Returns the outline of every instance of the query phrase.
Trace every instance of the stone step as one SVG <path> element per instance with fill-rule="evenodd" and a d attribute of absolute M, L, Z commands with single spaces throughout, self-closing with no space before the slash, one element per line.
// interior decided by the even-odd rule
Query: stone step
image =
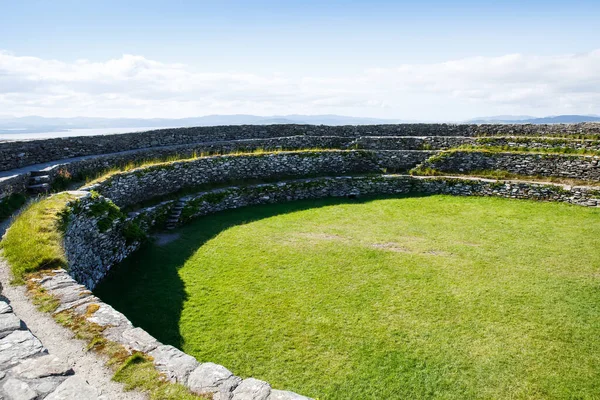
<path fill-rule="evenodd" d="M 50 179 L 51 180 L 49 175 L 41 175 L 37 176 L 32 176 L 29 180 L 29 184 L 31 185 L 43 183 L 50 183 Z"/>
<path fill-rule="evenodd" d="M 49 183 L 42 183 L 40 184 L 30 185 L 27 190 L 33 193 L 46 193 L 50 191 L 51 187 Z"/>
<path fill-rule="evenodd" d="M 179 218 L 174 218 L 172 217 L 168 219 L 167 222 L 168 223 L 177 223 L 179 222 Z"/>
<path fill-rule="evenodd" d="M 31 177 L 40 176 L 47 176 L 48 174 L 48 172 L 46 171 L 40 170 L 42 171 L 31 171 L 30 174 Z"/>

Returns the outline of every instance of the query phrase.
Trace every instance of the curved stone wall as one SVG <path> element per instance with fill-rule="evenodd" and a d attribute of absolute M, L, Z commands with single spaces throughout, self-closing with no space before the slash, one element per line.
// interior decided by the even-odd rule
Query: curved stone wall
<path fill-rule="evenodd" d="M 513 149 L 539 150 L 552 150 L 557 149 L 587 151 L 596 152 L 600 151 L 600 140 L 582 139 L 550 138 L 540 138 L 518 137 L 491 137 L 471 138 L 473 143 L 464 143 L 478 146 L 495 147 L 505 147 Z"/>
<path fill-rule="evenodd" d="M 516 174 L 534 176 L 560 177 L 594 181 L 600 181 L 600 156 L 582 156 L 559 154 L 498 153 L 494 152 L 463 151 L 452 151 L 435 156 L 423 163 L 422 167 L 431 168 L 437 171 L 451 173 L 467 173 L 475 171 L 505 171 Z"/>
<path fill-rule="evenodd" d="M 440 152 L 435 150 L 465 145 L 484 146 L 520 146 L 536 148 L 563 142 L 536 136 L 600 135 L 600 124 L 551 125 L 439 125 L 416 124 L 354 127 L 273 126 L 190 128 L 98 137 L 59 139 L 21 143 L 0 143 L 0 157 L 11 149 L 23 152 L 8 159 L 0 158 L 0 169 L 40 160 L 101 154 L 51 166 L 50 175 L 65 167 L 72 175 L 88 169 L 98 170 L 142 158 L 164 157 L 172 154 L 191 155 L 195 152 L 312 147 L 333 147 L 341 150 L 314 150 L 210 156 L 152 165 L 112 175 L 78 193 L 78 199 L 68 204 L 64 217 L 66 227 L 64 245 L 70 272 L 58 271 L 43 279 L 44 287 L 61 302 L 59 310 L 70 310 L 105 328 L 103 335 L 133 351 L 140 351 L 151 355 L 157 368 L 170 380 L 184 384 L 196 393 L 211 394 L 220 399 L 295 400 L 307 398 L 290 392 L 272 389 L 268 383 L 251 378 L 241 379 L 222 366 L 210 363 L 200 364 L 192 357 L 170 346 L 162 344 L 142 330 L 133 326 L 126 317 L 88 292 L 117 264 L 139 247 L 150 230 L 163 228 L 167 220 L 176 225 L 210 213 L 246 206 L 316 198 L 408 193 L 489 196 L 563 202 L 592 207 L 600 207 L 600 188 L 460 177 L 389 175 L 388 171 L 406 171 L 417 166 L 454 173 L 484 170 L 501 170 L 523 175 L 555 176 L 600 181 L 600 157 L 557 154 L 503 153 L 477 150 Z M 180 196 L 125 215 L 119 208 L 157 199 L 163 196 Z M 25 173 L 3 180 L 12 191 L 23 189 Z M 569 148 L 593 150 L 597 143 L 589 140 L 577 140 L 565 145 Z M 270 183 L 248 184 L 253 180 L 264 180 Z M 243 182 L 242 186 L 231 186 L 233 182 Z M 205 188 L 193 194 L 181 193 Z M 230 186 L 209 189 L 211 185 Z M 526 136 L 514 139 L 506 135 Z"/>
<path fill-rule="evenodd" d="M 156 197 L 178 192 L 183 189 L 209 184 L 222 184 L 234 181 L 259 179 L 266 180 L 317 175 L 337 175 L 349 173 L 379 173 L 383 170 L 398 171 L 407 171 L 435 153 L 431 151 L 378 151 L 352 150 L 350 151 L 308 151 L 204 157 L 192 160 L 162 164 L 116 174 L 97 184 L 87 187 L 109 198 L 120 206 L 132 205 Z"/>
<path fill-rule="evenodd" d="M 405 175 L 381 175 L 377 176 L 331 177 L 305 179 L 274 183 L 211 190 L 185 197 L 178 201 L 172 200 L 139 211 L 126 218 L 107 198 L 89 193 L 69 204 L 65 240 L 65 247 L 71 275 L 91 289 L 103 278 L 113 265 L 137 249 L 140 244 L 140 239 L 128 233 L 128 226 L 134 225 L 147 230 L 162 222 L 177 203 L 183 203 L 182 221 L 219 211 L 251 205 L 336 196 L 352 196 L 382 194 L 405 194 L 410 193 L 490 196 L 557 201 L 593 207 L 600 207 L 600 191 L 584 187 L 518 182 L 501 182 L 489 179 L 438 177 L 417 177 Z M 222 366 L 211 363 L 200 363 L 192 357 L 171 346 L 162 344 L 140 328 L 135 328 L 125 316 L 86 291 L 84 286 L 76 284 L 70 276 L 59 270 L 43 280 L 50 295 L 56 295 L 60 302 L 59 310 L 70 310 L 107 329 L 101 332 L 107 339 L 119 343 L 131 351 L 145 352 L 153 358 L 156 368 L 172 381 L 186 385 L 191 391 L 201 394 L 212 394 L 222 399 L 239 400 L 245 399 L 268 400 L 299 400 L 307 398 L 291 392 L 272 389 L 269 383 L 252 378 L 242 379 Z"/>
<path fill-rule="evenodd" d="M 432 177 L 404 175 L 372 175 L 360 176 L 320 177 L 214 189 L 184 196 L 177 200 L 170 200 L 132 212 L 127 218 L 107 198 L 87 192 L 69 205 L 69 220 L 64 243 L 71 275 L 92 290 L 110 269 L 139 247 L 141 240 L 129 231 L 134 225 L 146 233 L 154 228 L 161 228 L 177 203 L 182 209 L 178 224 L 185 223 L 195 218 L 220 211 L 254 205 L 318 198 L 398 194 L 443 194 L 477 196 L 489 196 L 562 202 L 589 207 L 600 207 L 600 188 L 514 181 L 502 181 L 478 178 Z"/>
<path fill-rule="evenodd" d="M 255 126 L 227 126 L 166 129 L 125 134 L 8 142 L 0 142 L 0 171 L 3 171 L 46 162 L 89 155 L 105 154 L 137 149 L 190 144 L 204 142 L 245 139 L 286 137 L 290 136 L 332 136 L 347 137 L 376 136 L 454 136 L 463 137 L 486 136 L 547 136 L 600 135 L 600 124 L 592 123 L 578 124 L 522 125 L 495 124 L 493 125 L 417 124 L 347 126 L 281 125 Z"/>

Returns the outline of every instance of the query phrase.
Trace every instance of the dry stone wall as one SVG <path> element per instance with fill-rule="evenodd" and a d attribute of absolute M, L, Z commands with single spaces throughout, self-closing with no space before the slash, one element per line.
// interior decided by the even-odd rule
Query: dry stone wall
<path fill-rule="evenodd" d="M 596 151 L 600 151 L 600 140 L 582 139 L 547 138 L 504 137 L 485 137 L 483 138 L 470 138 L 472 143 L 464 143 L 478 146 L 499 147 L 505 147 L 524 150 L 551 150 L 560 149 L 565 150 Z"/>
<path fill-rule="evenodd" d="M 279 125 L 257 126 L 226 126 L 165 129 L 124 134 L 8 142 L 0 142 L 0 171 L 9 170 L 29 165 L 82 156 L 113 153 L 129 150 L 166 146 L 182 145 L 203 142 L 295 136 L 333 136 L 357 138 L 363 136 L 446 136 L 472 137 L 477 136 L 553 136 L 600 135 L 600 124 L 591 123 L 532 125 L 497 125 L 413 124 L 349 126 Z"/>
<path fill-rule="evenodd" d="M 142 329 L 134 326 L 124 315 L 92 294 L 82 285 L 78 283 L 63 270 L 54 270 L 37 283 L 49 294 L 57 298 L 59 302 L 58 312 L 67 310 L 102 328 L 101 334 L 109 341 L 122 345 L 131 355 L 135 352 L 145 353 L 151 356 L 155 366 L 168 380 L 185 386 L 195 393 L 215 399 L 228 400 L 311 400 L 308 398 L 289 391 L 273 389 L 267 382 L 252 378 L 243 379 L 236 376 L 223 366 L 208 362 L 200 363 L 193 357 L 172 346 L 163 344 Z M 85 387 L 81 382 L 73 381 L 75 377 L 68 378 L 47 398 L 52 400 L 77 398 L 95 400 L 102 399 L 89 392 L 91 387 Z M 28 397 L 8 397 L 32 399 L 44 398 L 32 396 Z M 70 390 L 66 393 L 65 386 Z"/>
<path fill-rule="evenodd" d="M 423 163 L 421 167 L 430 168 L 441 172 L 454 173 L 467 173 L 475 171 L 506 171 L 520 175 L 535 176 L 560 177 L 594 181 L 600 181 L 600 156 L 581 156 L 558 154 L 503 153 L 472 151 L 453 151 L 437 155 Z"/>
<path fill-rule="evenodd" d="M 156 197 L 175 193 L 186 188 L 192 188 L 209 184 L 222 184 L 234 181 L 247 180 L 268 180 L 316 175 L 336 175 L 352 173 L 379 173 L 383 170 L 400 171 L 411 169 L 435 153 L 431 151 L 305 151 L 301 152 L 286 152 L 258 154 L 205 157 L 189 161 L 176 162 L 142 168 L 115 175 L 86 189 L 94 190 L 113 201 L 119 206 L 133 205 Z"/>
<path fill-rule="evenodd" d="M 179 223 L 184 223 L 195 218 L 224 210 L 254 205 L 330 197 L 349 197 L 388 194 L 393 195 L 414 193 L 489 196 L 563 202 L 583 206 L 596 207 L 600 205 L 600 189 L 587 187 L 472 178 L 426 177 L 403 175 L 372 175 L 362 176 L 321 177 L 252 185 L 236 186 L 205 191 L 183 197 L 178 201 L 184 204 Z M 92 290 L 112 267 L 137 249 L 143 239 L 139 231 L 147 232 L 154 228 L 161 228 L 177 202 L 171 199 L 124 216 L 106 197 L 88 194 L 70 204 L 66 220 L 65 247 L 71 275 L 79 282 Z"/>
<path fill-rule="evenodd" d="M 181 217 L 181 224 L 195 218 L 220 211 L 253 205 L 277 203 L 299 200 L 332 197 L 354 197 L 386 194 L 393 195 L 414 193 L 415 194 L 444 194 L 474 196 L 488 196 L 562 202 L 593 207 L 600 205 L 600 191 L 584 187 L 577 187 L 549 184 L 541 184 L 512 181 L 500 181 L 485 179 L 472 179 L 441 177 L 420 177 L 405 175 L 381 175 L 377 176 L 329 177 L 295 180 L 276 183 L 218 189 L 187 196 L 181 199 L 185 204 Z M 148 213 L 153 216 L 161 206 L 139 211 L 140 214 Z M 172 203 L 166 202 L 161 205 L 170 207 Z"/>
<path fill-rule="evenodd" d="M 358 149 L 383 150 L 444 150 L 463 145 L 474 145 L 476 142 L 476 138 L 472 137 L 444 136 L 411 137 L 407 136 L 400 137 L 396 136 L 364 136 L 356 139 L 351 143 Z"/>
<path fill-rule="evenodd" d="M 184 197 L 178 201 L 170 200 L 125 216 L 111 201 L 100 195 L 89 193 L 70 203 L 64 216 L 65 230 L 65 248 L 70 267 L 69 275 L 63 271 L 55 271 L 41 282 L 42 286 L 61 301 L 58 311 L 71 310 L 92 322 L 106 328 L 102 333 L 107 339 L 121 344 L 130 351 L 140 351 L 150 355 L 155 365 L 169 380 L 185 385 L 192 391 L 199 394 L 212 394 L 214 398 L 234 400 L 309 400 L 305 397 L 292 392 L 274 389 L 266 382 L 252 378 L 242 379 L 223 366 L 212 363 L 200 363 L 194 358 L 171 346 L 162 344 L 142 329 L 134 327 L 125 316 L 101 301 L 86 290 L 94 287 L 112 267 L 138 248 L 141 240 L 137 233 L 140 227 L 147 231 L 162 223 L 177 203 L 184 203 L 180 221 L 185 222 L 200 216 L 224 210 L 252 205 L 328 197 L 350 197 L 379 194 L 393 195 L 414 193 L 504 197 L 556 201 L 593 207 L 600 207 L 600 191 L 591 188 L 521 182 L 499 182 L 494 180 L 439 177 L 418 177 L 406 175 L 373 175 L 312 178 L 211 190 Z"/>
<path fill-rule="evenodd" d="M 18 193 L 24 193 L 27 189 L 27 185 L 29 178 L 29 174 L 19 174 L 7 177 L 4 179 L 0 180 L 0 200 L 13 194 Z"/>
<path fill-rule="evenodd" d="M 101 196 L 93 195 L 88 192 L 76 192 L 81 197 L 67 204 L 67 212 L 63 215 L 65 228 L 64 241 L 64 247 L 71 276 L 91 290 L 95 288 L 96 284 L 103 278 L 113 265 L 117 264 L 139 247 L 143 238 L 141 234 L 136 234 L 137 226 L 131 221 L 109 200 Z"/>

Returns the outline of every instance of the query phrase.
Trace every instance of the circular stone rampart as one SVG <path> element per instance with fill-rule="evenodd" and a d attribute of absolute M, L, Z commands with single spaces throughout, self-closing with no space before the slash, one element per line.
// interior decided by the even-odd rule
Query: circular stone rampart
<path fill-rule="evenodd" d="M 138 249 L 149 231 L 164 228 L 167 223 L 175 226 L 207 214 L 247 206 L 328 197 L 350 197 L 370 195 L 442 194 L 497 197 L 556 201 L 591 207 L 600 207 L 600 189 L 596 187 L 522 181 L 510 181 L 470 177 L 393 175 L 390 171 L 426 170 L 437 173 L 462 174 L 483 170 L 502 171 L 528 176 L 563 177 L 600 182 L 600 169 L 598 155 L 538 154 L 504 151 L 508 148 L 555 150 L 555 144 L 580 151 L 597 151 L 597 141 L 588 137 L 600 134 L 600 124 L 550 125 L 479 125 L 409 124 L 357 127 L 273 126 L 190 128 L 108 136 L 7 143 L 0 143 L 0 155 L 22 151 L 0 162 L 0 169 L 69 157 L 101 155 L 83 160 L 69 160 L 72 171 L 85 167 L 106 168 L 124 161 L 150 155 L 190 154 L 195 151 L 231 151 L 313 146 L 322 150 L 279 151 L 207 156 L 177 161 L 157 163 L 124 172 L 116 172 L 79 192 L 64 214 L 64 247 L 70 272 L 56 271 L 44 280 L 50 294 L 58 297 L 60 310 L 71 310 L 91 322 L 103 326 L 106 339 L 152 356 L 157 369 L 171 381 L 181 383 L 194 392 L 228 399 L 295 400 L 307 398 L 290 392 L 272 389 L 268 383 L 251 378 L 239 378 L 222 366 L 210 363 L 200 364 L 192 357 L 171 346 L 165 345 L 133 325 L 125 316 L 89 293 L 113 266 Z M 153 200 L 154 204 L 126 214 L 119 207 L 134 206 Z M 25 174 L 18 174 L 8 184 L 16 192 Z M 545 136 L 573 136 L 579 140 L 549 138 Z M 61 293 L 67 283 L 75 295 Z M 465 144 L 474 148 L 451 149 Z"/>
<path fill-rule="evenodd" d="M 288 125 L 200 127 L 156 130 L 152 131 L 110 135 L 8 142 L 0 142 L 0 172 L 35 164 L 81 156 L 121 152 L 127 150 L 230 140 L 285 137 L 292 136 L 329 136 L 350 137 L 373 136 L 445 136 L 464 137 L 487 136 L 573 136 L 587 135 L 600 136 L 600 123 L 581 123 L 579 124 L 551 124 L 547 125 L 505 124 L 482 125 L 452 124 L 408 124 L 386 125 L 340 126 Z"/>

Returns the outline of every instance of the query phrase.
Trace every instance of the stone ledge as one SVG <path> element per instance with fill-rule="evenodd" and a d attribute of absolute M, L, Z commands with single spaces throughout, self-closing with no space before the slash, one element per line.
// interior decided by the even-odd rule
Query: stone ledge
<path fill-rule="evenodd" d="M 7 318 L 18 323 L 3 324 L 3 335 L 0 339 L 0 399 L 13 400 L 39 400 L 46 399 L 53 400 L 77 398 L 81 400 L 108 400 L 99 394 L 97 390 L 82 379 L 75 375 L 73 370 L 66 361 L 48 353 L 41 342 L 28 330 L 22 322 L 13 312 L 7 301 L 0 300 L 0 318 Z M 64 277 L 68 274 L 59 274 L 52 286 L 57 290 L 69 280 Z M 77 286 L 76 282 L 70 282 L 73 286 Z"/>
<path fill-rule="evenodd" d="M 266 382 L 251 378 L 243 380 L 222 366 L 211 363 L 200 364 L 195 358 L 169 345 L 162 344 L 142 329 L 134 326 L 123 314 L 96 298 L 94 302 L 78 305 L 67 301 L 67 297 L 58 297 L 66 287 L 76 293 L 86 292 L 87 288 L 76 282 L 65 270 L 57 269 L 35 282 L 47 288 L 47 293 L 57 297 L 63 310 L 69 310 L 81 316 L 90 322 L 107 327 L 102 333 L 105 338 L 121 345 L 132 354 L 136 352 L 145 353 L 151 357 L 157 370 L 163 374 L 168 380 L 182 384 L 197 394 L 211 394 L 214 400 L 310 400 L 310 399 L 292 392 L 271 390 L 270 385 Z M 79 390 L 88 396 L 81 399 L 99 399 L 98 394 L 80 387 L 81 382 L 74 378 L 70 378 L 62 383 L 48 399 L 63 399 Z M 36 371 L 29 374 L 42 374 L 46 371 L 63 370 L 49 359 L 44 367 L 34 368 L 28 364 L 22 367 L 22 371 Z M 0 339 L 0 356 L 1 358 L 2 341 Z M 92 304 L 96 306 L 87 307 Z"/>

